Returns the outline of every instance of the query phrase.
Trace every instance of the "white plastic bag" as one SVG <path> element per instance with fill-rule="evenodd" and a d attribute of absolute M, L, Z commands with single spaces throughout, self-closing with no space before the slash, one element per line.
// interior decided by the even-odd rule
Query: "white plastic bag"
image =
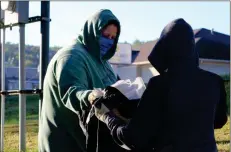
<path fill-rule="evenodd" d="M 137 77 L 133 83 L 132 84 L 132 85 L 136 85 L 137 86 L 136 91 L 136 92 L 138 96 L 138 98 L 141 98 L 143 94 L 146 89 L 146 87 L 144 83 L 142 78 L 141 77 Z"/>
<path fill-rule="evenodd" d="M 128 93 L 127 93 L 129 97 L 130 101 L 132 99 L 140 99 L 142 96 L 146 88 L 145 84 L 144 83 L 142 78 L 141 77 L 137 77 L 131 84 L 132 88 L 136 88 L 133 90 L 132 90 Z"/>
<path fill-rule="evenodd" d="M 115 83 L 116 84 L 110 85 L 113 87 L 117 88 L 120 92 L 124 94 L 128 92 L 128 91 L 132 89 L 131 87 L 131 83 L 130 79 L 126 79 L 128 80 L 120 80 Z"/>
<path fill-rule="evenodd" d="M 136 81 L 131 82 L 130 79 L 124 80 L 120 80 L 115 83 L 116 84 L 111 85 L 111 86 L 116 88 L 130 100 L 135 99 L 140 99 L 142 95 L 146 88 L 145 84 L 144 83 L 142 78 L 140 77 L 138 77 L 134 80 Z"/>

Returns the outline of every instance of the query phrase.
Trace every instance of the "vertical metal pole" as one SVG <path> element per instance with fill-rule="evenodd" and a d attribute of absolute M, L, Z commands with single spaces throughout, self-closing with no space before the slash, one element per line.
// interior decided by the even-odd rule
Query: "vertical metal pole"
<path fill-rule="evenodd" d="M 1 60 L 2 58 L 2 54 L 1 52 L 0 55 L 0 77 L 2 78 L 2 64 Z M 0 49 L 2 53 L 2 50 L 2 37 L 1 39 L 2 33 L 1 34 L 2 30 L 3 29 L 0 29 Z M 0 107 L 0 119 L 1 117 L 1 105 Z M 1 137 L 0 139 L 0 151 L 1 149 Z M 2 16 L 2 13 L 1 15 L 2 11 L 0 10 L 0 16 Z M 2 84 L 2 79 L 0 80 L 0 84 Z M 0 8 L 1 10 L 1 2 L 0 4 Z M 0 127 L 1 125 L 1 119 L 0 121 Z M 0 132 L 0 138 L 1 136 L 1 130 Z M 1 98 L 3 97 L 1 96 L 0 96 Z M 2 86 L 1 89 L 2 91 Z"/>
<path fill-rule="evenodd" d="M 2 39 L 3 39 L 2 43 L 1 58 L 1 90 L 4 91 L 5 91 L 5 53 L 4 49 L 5 43 L 5 28 L 3 28 L 3 35 Z M 0 147 L 0 151 L 3 152 L 4 150 L 4 130 L 5 114 L 5 97 L 3 94 L 1 97 L 1 134 L 0 141 L 1 139 Z"/>
<path fill-rule="evenodd" d="M 23 94 L 19 94 L 19 151 L 25 151 L 26 149 L 26 142 L 25 138 L 26 132 L 26 96 Z M 23 90 L 25 87 L 25 60 L 24 62 L 25 56 L 25 24 L 20 24 L 19 27 L 19 35 L 20 33 L 19 42 L 19 90 Z"/>
<path fill-rule="evenodd" d="M 41 24 L 41 39 L 40 56 L 40 63 L 39 67 L 40 69 L 39 82 L 40 80 L 39 87 L 41 89 L 43 89 L 43 82 L 46 72 L 49 60 L 49 38 L 50 20 L 50 1 L 41 1 L 41 15 L 42 19 Z M 39 104 L 39 121 L 40 123 L 40 119 L 41 113 L 40 115 L 41 110 L 42 100 L 43 96 L 41 94 Z"/>

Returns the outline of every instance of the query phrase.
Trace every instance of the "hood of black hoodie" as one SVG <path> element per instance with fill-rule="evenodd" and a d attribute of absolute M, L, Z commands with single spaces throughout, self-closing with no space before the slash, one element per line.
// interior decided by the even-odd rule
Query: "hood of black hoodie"
<path fill-rule="evenodd" d="M 158 41 L 154 47 L 152 51 L 148 57 L 149 62 L 161 73 L 167 69 L 183 66 L 197 67 L 199 62 L 199 59 L 198 54 L 195 49 L 195 42 L 193 30 L 191 26 L 184 20 L 184 19 L 180 18 L 172 21 L 164 27 L 164 28 L 161 33 L 161 35 Z"/>

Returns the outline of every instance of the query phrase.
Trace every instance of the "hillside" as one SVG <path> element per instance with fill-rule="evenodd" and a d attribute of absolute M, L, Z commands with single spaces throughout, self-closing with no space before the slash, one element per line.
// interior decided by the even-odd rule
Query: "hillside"
<path fill-rule="evenodd" d="M 19 62 L 19 52 L 18 48 L 19 46 L 20 45 L 8 42 L 5 45 L 5 59 L 6 67 L 18 66 Z M 39 46 L 27 45 L 25 47 L 25 66 L 28 67 L 34 67 L 34 68 L 38 67 L 39 62 L 39 58 L 40 48 Z M 60 47 L 51 47 L 49 51 L 50 51 L 49 53 L 50 59 L 53 56 Z"/>

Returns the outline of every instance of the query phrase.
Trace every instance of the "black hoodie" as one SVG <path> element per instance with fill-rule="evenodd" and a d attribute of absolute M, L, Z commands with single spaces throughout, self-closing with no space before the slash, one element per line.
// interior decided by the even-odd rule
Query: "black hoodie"
<path fill-rule="evenodd" d="M 214 134 L 214 128 L 220 128 L 227 122 L 226 107 L 226 97 L 223 80 L 217 75 L 203 70 L 198 67 L 198 54 L 195 49 L 195 44 L 193 31 L 190 25 L 182 19 L 176 19 L 170 23 L 164 28 L 158 41 L 148 58 L 150 62 L 161 74 L 150 79 L 146 90 L 141 99 L 136 112 L 129 124 L 125 126 L 121 126 L 118 119 L 109 114 L 105 122 L 110 130 L 113 137 L 118 145 L 125 145 L 137 151 L 147 151 L 152 148 L 156 151 L 160 151 L 167 147 L 166 151 L 183 152 L 212 152 L 217 150 Z"/>

